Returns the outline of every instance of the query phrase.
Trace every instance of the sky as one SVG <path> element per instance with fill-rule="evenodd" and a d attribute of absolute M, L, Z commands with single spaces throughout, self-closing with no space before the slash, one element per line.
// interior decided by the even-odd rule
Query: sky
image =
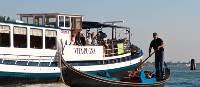
<path fill-rule="evenodd" d="M 148 55 L 148 49 L 150 42 L 153 38 L 152 37 L 152 32 L 157 32 L 160 38 L 164 39 L 165 47 L 165 60 L 173 62 L 189 62 L 192 58 L 196 60 L 196 62 L 200 62 L 200 38 L 199 40 L 200 34 L 200 0 L 1 0 L 0 7 L 0 15 L 6 16 L 10 16 L 12 18 L 17 19 L 16 13 L 50 13 L 54 12 L 74 14 L 80 14 L 84 16 L 84 20 L 104 22 L 107 21 L 125 21 L 122 25 L 127 26 L 131 28 L 132 37 L 131 38 L 131 42 L 139 47 L 143 50 L 145 59 Z M 153 57 L 148 60 L 150 61 L 154 61 Z"/>

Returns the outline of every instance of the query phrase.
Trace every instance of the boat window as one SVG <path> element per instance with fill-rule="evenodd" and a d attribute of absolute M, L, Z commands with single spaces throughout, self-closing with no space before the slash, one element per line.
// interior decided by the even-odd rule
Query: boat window
<path fill-rule="evenodd" d="M 54 17 L 50 18 L 47 18 L 46 21 L 46 25 L 53 26 L 55 26 L 53 27 L 57 26 L 56 18 Z"/>
<path fill-rule="evenodd" d="M 31 48 L 42 49 L 43 45 L 43 34 L 42 36 L 43 33 L 41 29 L 37 29 L 31 28 L 30 31 L 30 46 Z"/>
<path fill-rule="evenodd" d="M 111 63 L 116 63 L 118 61 L 115 59 L 111 59 Z"/>
<path fill-rule="evenodd" d="M 8 26 L 0 25 L 0 47 L 10 47 L 10 27 Z"/>
<path fill-rule="evenodd" d="M 122 57 L 124 58 L 121 58 L 122 62 L 125 62 L 126 61 L 126 57 Z"/>
<path fill-rule="evenodd" d="M 127 60 L 131 60 L 131 56 L 129 56 L 128 55 Z"/>
<path fill-rule="evenodd" d="M 39 25 L 43 25 L 43 20 L 42 16 L 35 16 L 35 20 L 34 18 L 35 22 L 34 20 L 35 23 L 33 24 Z"/>
<path fill-rule="evenodd" d="M 49 62 L 42 62 L 38 65 L 41 67 L 49 66 Z"/>
<path fill-rule="evenodd" d="M 104 64 L 105 63 L 101 60 L 100 60 L 98 61 L 97 62 L 98 65 Z"/>
<path fill-rule="evenodd" d="M 57 32 L 54 30 L 46 30 L 45 33 L 45 48 L 48 49 L 56 49 L 56 40 Z"/>
<path fill-rule="evenodd" d="M 38 63 L 40 62 L 29 62 L 28 65 L 31 66 L 38 66 Z"/>
<path fill-rule="evenodd" d="M 64 16 L 59 16 L 59 27 L 64 27 Z"/>
<path fill-rule="evenodd" d="M 116 62 L 118 63 L 121 62 L 121 59 L 119 58 L 118 57 Z"/>
<path fill-rule="evenodd" d="M 14 47 L 19 48 L 26 48 L 27 46 L 27 29 L 24 27 L 14 27 Z"/>
<path fill-rule="evenodd" d="M 65 17 L 65 27 L 70 27 L 70 18 L 69 17 Z"/>
<path fill-rule="evenodd" d="M 104 60 L 104 64 L 108 64 L 110 62 L 108 60 Z"/>
<path fill-rule="evenodd" d="M 2 63 L 9 65 L 14 65 L 15 63 L 15 61 L 11 60 L 4 60 L 4 62 Z"/>
<path fill-rule="evenodd" d="M 28 24 L 33 24 L 33 17 L 28 17 Z"/>
<path fill-rule="evenodd" d="M 21 21 L 25 22 L 23 23 L 28 23 L 27 17 L 22 17 Z"/>
<path fill-rule="evenodd" d="M 26 66 L 28 61 L 17 61 L 16 65 Z"/>
<path fill-rule="evenodd" d="M 72 29 L 82 29 L 82 22 L 80 21 L 82 21 L 81 17 L 73 17 L 71 18 L 72 24 Z"/>

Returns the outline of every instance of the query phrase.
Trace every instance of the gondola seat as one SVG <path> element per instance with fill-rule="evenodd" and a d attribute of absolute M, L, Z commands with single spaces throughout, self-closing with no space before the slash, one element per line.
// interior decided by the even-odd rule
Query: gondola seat
<path fill-rule="evenodd" d="M 156 81 L 156 80 L 155 76 L 151 78 L 147 78 L 143 70 L 142 70 L 140 74 L 140 76 L 142 83 L 155 83 Z"/>

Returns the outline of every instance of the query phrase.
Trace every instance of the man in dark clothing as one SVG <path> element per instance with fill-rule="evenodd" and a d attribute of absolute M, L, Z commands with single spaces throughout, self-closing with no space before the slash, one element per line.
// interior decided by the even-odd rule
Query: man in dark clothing
<path fill-rule="evenodd" d="M 80 32 L 79 32 L 74 36 L 76 36 L 75 39 L 75 44 L 77 45 L 81 45 L 80 34 Z"/>
<path fill-rule="evenodd" d="M 162 79 L 163 75 L 163 70 L 164 72 L 163 67 L 164 53 L 164 44 L 162 39 L 160 37 L 159 39 L 157 33 L 153 33 L 153 38 L 154 38 L 151 42 L 149 48 L 149 56 L 151 56 L 151 50 L 153 47 L 155 54 L 155 62 L 156 76 L 157 80 L 158 80 Z"/>
<path fill-rule="evenodd" d="M 85 46 L 86 45 L 86 41 L 82 31 L 81 31 L 79 32 L 78 32 L 75 38 L 76 38 L 75 41 L 76 39 L 75 44 L 81 46 Z"/>

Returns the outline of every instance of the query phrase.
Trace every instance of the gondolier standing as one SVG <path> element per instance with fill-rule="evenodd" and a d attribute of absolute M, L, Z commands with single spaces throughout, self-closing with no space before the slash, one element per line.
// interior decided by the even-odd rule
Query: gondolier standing
<path fill-rule="evenodd" d="M 149 56 L 151 56 L 151 50 L 153 47 L 155 54 L 155 62 L 156 76 L 157 80 L 161 80 L 163 77 L 163 70 L 164 72 L 163 68 L 164 54 L 164 44 L 162 39 L 158 37 L 158 34 L 154 32 L 153 34 L 153 38 L 154 38 L 151 42 L 149 48 Z"/>

